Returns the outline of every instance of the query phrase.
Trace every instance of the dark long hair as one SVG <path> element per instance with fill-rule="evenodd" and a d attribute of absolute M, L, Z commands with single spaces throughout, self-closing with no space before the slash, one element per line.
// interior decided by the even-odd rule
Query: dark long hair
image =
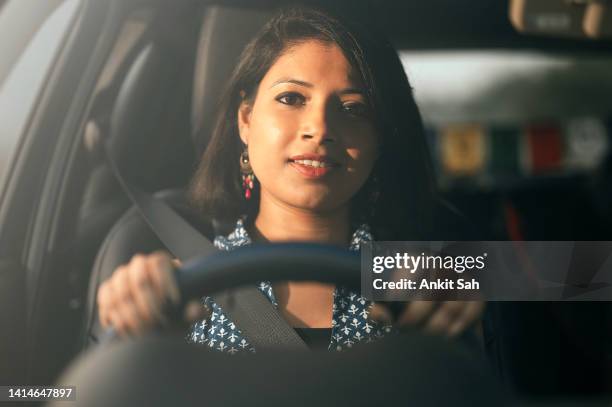
<path fill-rule="evenodd" d="M 254 194 L 249 201 L 244 200 L 238 159 L 243 149 L 237 126 L 237 113 L 244 96 L 249 102 L 254 100 L 260 82 L 272 65 L 289 47 L 308 40 L 317 40 L 338 45 L 366 88 L 366 96 L 373 109 L 376 125 L 380 135 L 380 155 L 368 180 L 351 201 L 351 219 L 353 223 L 368 221 L 377 240 L 403 240 L 424 238 L 429 235 L 435 191 L 429 154 L 427 147 L 422 120 L 414 99 L 412 90 L 396 51 L 390 43 L 372 27 L 366 27 L 351 21 L 343 21 L 319 9 L 301 6 L 294 6 L 279 10 L 245 48 L 231 77 L 220 105 L 218 117 L 208 146 L 191 181 L 188 193 L 190 203 L 197 212 L 209 218 L 231 221 L 246 213 L 252 220 L 259 207 L 259 185 L 255 186 Z M 372 199 L 376 194 L 379 198 L 374 205 Z"/>

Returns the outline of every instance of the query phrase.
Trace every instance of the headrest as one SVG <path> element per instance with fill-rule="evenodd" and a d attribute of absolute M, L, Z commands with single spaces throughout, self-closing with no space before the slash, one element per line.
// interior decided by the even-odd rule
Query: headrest
<path fill-rule="evenodd" d="M 112 154 L 125 177 L 145 189 L 152 191 L 182 184 L 183 180 L 188 178 L 192 168 L 193 148 L 189 139 L 190 130 L 189 117 L 189 100 L 191 96 L 191 84 L 186 80 L 184 85 L 174 79 L 185 75 L 193 59 L 193 54 L 185 59 L 172 58 L 172 53 L 162 44 L 152 41 L 140 48 L 120 84 L 110 117 L 109 134 Z"/>
<path fill-rule="evenodd" d="M 192 106 L 192 130 L 193 140 L 199 157 L 204 150 L 210 138 L 215 121 L 218 105 L 226 85 L 238 60 L 240 54 L 244 47 L 271 16 L 271 10 L 259 10 L 252 8 L 239 8 L 224 6 L 210 6 L 204 13 L 196 57 L 195 71 Z"/>
<path fill-rule="evenodd" d="M 162 61 L 156 46 L 150 43 L 144 47 L 136 57 L 120 86 L 111 115 L 109 135 L 113 154 L 121 163 L 125 160 L 122 155 L 131 153 L 129 145 L 138 134 L 143 134 L 146 126 L 151 121 L 146 119 L 154 104 L 157 110 L 160 103 L 160 98 L 147 98 L 146 94 L 152 92 L 152 84 L 160 80 L 160 66 Z M 144 99 L 149 103 L 138 103 Z"/>

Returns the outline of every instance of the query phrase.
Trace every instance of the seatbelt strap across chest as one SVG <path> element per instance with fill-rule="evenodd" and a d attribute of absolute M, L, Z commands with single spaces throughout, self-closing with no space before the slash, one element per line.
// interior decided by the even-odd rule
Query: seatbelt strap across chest
<path fill-rule="evenodd" d="M 221 307 L 223 311 L 240 329 L 254 349 L 276 348 L 307 349 L 309 348 L 296 332 L 282 317 L 279 312 L 258 288 L 249 286 L 240 288 L 215 295 L 215 302 Z M 107 142 L 106 149 L 107 160 L 115 176 L 123 189 L 151 229 L 170 252 L 180 260 L 184 262 L 190 259 L 212 254 L 217 250 L 211 242 L 194 227 L 190 224 L 167 203 L 131 185 L 125 180 L 112 156 L 110 147 Z"/>

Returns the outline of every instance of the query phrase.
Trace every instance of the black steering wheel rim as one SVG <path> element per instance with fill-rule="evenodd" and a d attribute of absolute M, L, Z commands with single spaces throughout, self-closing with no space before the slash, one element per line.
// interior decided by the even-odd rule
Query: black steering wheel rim
<path fill-rule="evenodd" d="M 308 243 L 275 243 L 263 245 L 250 245 L 227 252 L 218 252 L 212 255 L 191 260 L 178 269 L 175 274 L 183 305 L 191 299 L 262 281 L 315 281 L 335 284 L 354 289 L 360 289 L 360 270 L 361 264 L 359 252 L 328 245 Z"/>
<path fill-rule="evenodd" d="M 231 251 L 221 251 L 187 261 L 179 268 L 174 271 L 180 296 L 180 304 L 167 310 L 170 320 L 177 321 L 182 317 L 184 308 L 189 301 L 226 290 L 264 281 L 315 281 L 335 284 L 348 288 L 360 290 L 360 268 L 361 264 L 359 252 L 328 245 L 312 243 L 272 243 L 263 245 L 251 245 L 238 248 Z M 113 327 L 107 329 L 100 342 L 104 343 L 112 342 L 119 337 Z"/>

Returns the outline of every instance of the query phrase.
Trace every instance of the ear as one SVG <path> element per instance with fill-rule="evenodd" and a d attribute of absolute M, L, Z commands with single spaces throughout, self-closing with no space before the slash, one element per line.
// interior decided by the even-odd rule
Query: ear
<path fill-rule="evenodd" d="M 239 106 L 238 111 L 238 125 L 239 135 L 242 141 L 246 145 L 248 145 L 248 141 L 250 125 L 251 116 L 252 108 L 250 104 L 244 97 Z M 244 96 L 244 91 L 241 91 L 241 96 Z"/>

